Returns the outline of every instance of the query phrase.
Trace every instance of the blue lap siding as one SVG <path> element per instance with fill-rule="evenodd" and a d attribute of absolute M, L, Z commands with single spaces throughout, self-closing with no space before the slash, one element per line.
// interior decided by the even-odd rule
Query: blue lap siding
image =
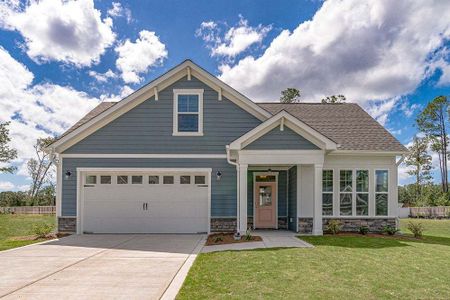
<path fill-rule="evenodd" d="M 183 153 L 208 154 L 225 153 L 225 146 L 260 124 L 262 122 L 226 98 L 219 102 L 217 92 L 194 77 L 189 81 L 185 77 L 159 92 L 159 100 L 155 101 L 153 96 L 137 106 L 63 152 L 72 154 L 127 153 L 133 154 L 138 153 L 153 153 L 166 154 Z M 204 89 L 203 102 L 203 119 L 203 136 L 173 136 L 173 89 Z"/>
<path fill-rule="evenodd" d="M 298 134 L 292 130 L 285 126 L 283 131 L 280 130 L 279 125 L 261 137 L 245 147 L 245 150 L 287 150 L 291 149 L 314 150 L 318 150 L 319 148 L 308 140 Z"/>
<path fill-rule="evenodd" d="M 289 198 L 288 205 L 288 229 L 293 231 L 297 231 L 297 167 L 295 166 L 288 170 L 288 200 Z"/>

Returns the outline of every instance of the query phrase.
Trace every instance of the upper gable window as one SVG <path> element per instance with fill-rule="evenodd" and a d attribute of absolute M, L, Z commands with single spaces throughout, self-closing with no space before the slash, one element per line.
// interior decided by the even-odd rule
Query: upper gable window
<path fill-rule="evenodd" d="M 199 136 L 203 135 L 203 89 L 174 89 L 174 105 L 173 128 L 173 135 L 188 136 Z"/>

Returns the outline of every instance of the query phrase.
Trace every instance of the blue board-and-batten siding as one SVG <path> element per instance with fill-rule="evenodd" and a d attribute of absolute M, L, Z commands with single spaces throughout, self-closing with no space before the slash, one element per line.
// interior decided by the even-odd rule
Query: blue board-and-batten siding
<path fill-rule="evenodd" d="M 297 166 L 294 166 L 288 170 L 288 200 L 289 198 L 288 205 L 288 229 L 293 231 L 297 231 Z"/>
<path fill-rule="evenodd" d="M 318 147 L 302 136 L 298 134 L 286 126 L 285 125 L 283 131 L 281 131 L 279 125 L 253 142 L 248 145 L 243 149 L 248 150 L 291 150 L 295 149 L 308 150 L 315 150 L 319 149 Z"/>
<path fill-rule="evenodd" d="M 282 171 L 272 170 L 272 172 L 278 172 L 278 177 L 277 194 L 278 196 L 277 201 L 278 213 L 278 217 L 287 217 L 287 171 L 281 170 Z M 254 172 L 264 172 L 262 171 L 248 171 L 247 194 L 247 214 L 249 217 L 253 217 L 254 187 Z"/>
<path fill-rule="evenodd" d="M 69 179 L 63 178 L 62 183 L 62 216 L 76 216 L 76 194 L 77 190 L 76 173 L 76 168 L 90 167 L 91 168 L 114 168 L 118 169 L 123 168 L 212 168 L 211 191 L 211 217 L 236 217 L 237 191 L 237 186 L 236 167 L 227 163 L 226 159 L 170 159 L 112 158 L 65 158 L 61 161 L 64 172 L 68 170 L 73 174 Z M 217 180 L 215 174 L 219 169 L 222 174 L 221 179 Z"/>
<path fill-rule="evenodd" d="M 77 154 L 112 154 L 125 153 L 129 154 L 142 153 L 167 154 L 185 153 L 194 154 L 225 154 L 225 146 L 260 124 L 261 121 L 226 98 L 219 101 L 217 92 L 193 76 L 190 81 L 185 77 L 159 92 L 159 100 L 155 102 L 154 97 L 150 98 L 76 144 L 64 151 L 64 153 Z M 173 136 L 173 89 L 190 89 L 204 89 L 203 102 L 203 136 Z"/>

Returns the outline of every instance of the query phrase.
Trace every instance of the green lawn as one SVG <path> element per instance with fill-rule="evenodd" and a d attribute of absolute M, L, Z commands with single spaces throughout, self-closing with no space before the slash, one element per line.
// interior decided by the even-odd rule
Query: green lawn
<path fill-rule="evenodd" d="M 0 251 L 8 249 L 22 246 L 38 242 L 43 240 L 15 240 L 21 237 L 33 235 L 32 228 L 34 224 L 41 223 L 46 223 L 51 224 L 55 227 L 56 219 L 54 215 L 24 215 L 4 214 L 0 214 Z"/>
<path fill-rule="evenodd" d="M 219 299 L 223 298 L 272 299 L 393 299 L 450 299 L 450 220 L 416 220 L 424 223 L 426 227 L 424 240 L 362 237 L 302 237 L 316 247 L 312 249 L 268 249 L 248 251 L 236 251 L 202 254 L 196 260 L 177 298 L 182 299 Z M 407 220 L 400 223 L 405 233 Z"/>

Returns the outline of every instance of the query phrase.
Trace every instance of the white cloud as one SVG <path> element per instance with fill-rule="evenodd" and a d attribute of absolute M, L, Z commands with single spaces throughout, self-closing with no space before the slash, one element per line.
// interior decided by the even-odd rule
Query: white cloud
<path fill-rule="evenodd" d="M 11 146 L 18 150 L 18 157 L 17 164 L 23 164 L 26 160 L 34 155 L 33 145 L 37 138 L 52 135 L 59 135 L 81 118 L 84 114 L 95 106 L 99 100 L 91 97 L 84 93 L 76 90 L 70 87 L 65 87 L 48 83 L 32 85 L 34 76 L 24 65 L 14 60 L 4 48 L 0 47 L 0 89 L 0 122 L 11 121 L 10 128 L 11 138 L 12 136 Z"/>
<path fill-rule="evenodd" d="M 240 21 L 235 26 L 231 27 L 223 34 L 222 33 L 223 27 L 227 27 L 225 23 L 224 26 L 220 26 L 214 21 L 202 22 L 199 29 L 196 30 L 196 36 L 202 38 L 211 52 L 211 56 L 219 56 L 229 58 L 233 58 L 248 49 L 254 44 L 261 43 L 263 39 L 271 29 L 271 26 L 264 26 L 260 23 L 258 26 L 254 27 L 248 25 L 248 20 L 244 19 L 240 14 Z"/>
<path fill-rule="evenodd" d="M 398 101 L 399 101 L 397 97 L 391 99 L 383 101 L 378 101 L 372 104 L 366 108 L 366 111 L 383 126 L 385 125 L 389 114 L 395 106 Z"/>
<path fill-rule="evenodd" d="M 104 73 L 99 73 L 95 71 L 91 70 L 88 72 L 89 76 L 90 76 L 96 79 L 97 81 L 102 82 L 106 82 L 109 80 L 107 79 L 112 79 L 117 78 L 117 75 L 110 69 Z"/>
<path fill-rule="evenodd" d="M 409 102 L 408 101 L 404 101 L 400 106 L 400 110 L 404 113 L 405 116 L 409 118 L 410 117 L 421 107 L 419 104 L 409 104 Z"/>
<path fill-rule="evenodd" d="M 98 62 L 105 49 L 111 46 L 115 39 L 115 34 L 112 30 L 112 18 L 101 19 L 101 12 L 94 7 L 93 0 L 66 1 L 60 0 L 47 0 L 37 1 L 33 0 L 24 5 L 18 5 L 13 0 L 0 3 L 0 26 L 6 29 L 19 31 L 25 40 L 25 48 L 28 56 L 37 62 L 57 61 L 73 64 L 77 66 L 89 66 Z"/>
<path fill-rule="evenodd" d="M 112 7 L 107 11 L 108 15 L 114 18 L 117 17 L 126 17 L 127 23 L 129 23 L 132 21 L 132 17 L 131 10 L 128 8 L 124 8 L 120 2 L 112 2 Z"/>
<path fill-rule="evenodd" d="M 222 66 L 220 78 L 245 94 L 258 101 L 273 101 L 279 98 L 280 91 L 288 87 L 300 88 L 305 99 L 320 99 L 327 95 L 344 94 L 349 101 L 363 103 L 374 99 L 383 100 L 412 92 L 424 78 L 430 75 L 433 61 L 428 58 L 430 54 L 444 46 L 444 40 L 450 38 L 450 2 L 430 0 L 423 2 L 376 0 L 367 1 L 351 0 L 331 0 L 325 2 L 311 20 L 303 22 L 294 31 L 285 30 L 280 33 L 260 57 L 248 56 L 238 61 L 235 65 L 229 64 Z"/>
<path fill-rule="evenodd" d="M 169 55 L 164 44 L 160 42 L 159 37 L 153 32 L 144 30 L 139 33 L 139 38 L 134 42 L 132 42 L 128 39 L 116 47 L 115 50 L 118 54 L 118 58 L 116 61 L 116 66 L 121 72 L 122 79 L 127 83 L 139 83 L 142 79 L 139 75 L 148 71 L 150 67 L 160 64 Z"/>
<path fill-rule="evenodd" d="M 0 191 L 9 191 L 15 188 L 15 186 L 12 182 L 6 181 L 0 181 Z"/>

